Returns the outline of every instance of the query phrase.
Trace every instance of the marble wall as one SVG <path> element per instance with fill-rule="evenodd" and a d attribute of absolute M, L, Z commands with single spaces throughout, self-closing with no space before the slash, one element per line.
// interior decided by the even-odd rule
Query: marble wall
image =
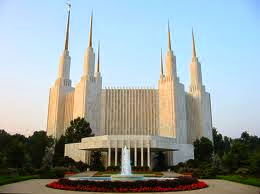
<path fill-rule="evenodd" d="M 148 89 L 140 88 L 107 88 L 102 90 L 102 103 L 101 109 L 102 115 L 101 134 L 106 135 L 158 135 L 158 117 L 159 119 L 158 110 L 158 92 L 156 89 L 146 88 Z"/>

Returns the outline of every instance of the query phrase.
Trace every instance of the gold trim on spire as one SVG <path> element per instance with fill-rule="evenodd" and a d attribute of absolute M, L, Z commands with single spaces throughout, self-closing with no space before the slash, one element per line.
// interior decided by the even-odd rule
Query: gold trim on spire
<path fill-rule="evenodd" d="M 170 32 L 169 19 L 168 21 L 168 49 L 171 50 L 171 37 Z"/>
<path fill-rule="evenodd" d="M 192 58 L 196 58 L 196 53 L 195 42 L 193 29 L 192 27 Z"/>
<path fill-rule="evenodd" d="M 90 21 L 90 26 L 89 39 L 89 47 L 92 47 L 92 24 L 93 16 L 93 12 L 92 10 Z"/>
<path fill-rule="evenodd" d="M 70 16 L 71 4 L 69 3 L 67 3 L 68 9 L 68 14 L 67 23 L 66 32 L 65 43 L 64 50 L 68 50 L 69 44 L 69 35 L 70 21 Z"/>

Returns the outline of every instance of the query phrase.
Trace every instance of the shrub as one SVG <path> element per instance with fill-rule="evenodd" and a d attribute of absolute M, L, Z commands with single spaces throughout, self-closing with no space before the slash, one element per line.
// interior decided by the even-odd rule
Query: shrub
<path fill-rule="evenodd" d="M 169 170 L 176 172 L 176 166 L 168 166 L 167 169 L 171 169 Z"/>
<path fill-rule="evenodd" d="M 146 172 L 150 170 L 148 166 L 133 166 L 132 169 L 133 171 L 142 172 Z M 155 166 L 155 168 L 156 168 L 156 167 Z"/>
<path fill-rule="evenodd" d="M 89 165 L 84 163 L 81 161 L 77 162 L 75 162 L 75 166 L 80 172 L 88 170 L 86 169 L 89 168 Z"/>
<path fill-rule="evenodd" d="M 70 170 L 68 168 L 60 167 L 56 167 L 50 170 L 53 171 L 57 178 L 63 178 L 64 177 L 64 173 Z"/>
<path fill-rule="evenodd" d="M 0 175 L 17 175 L 18 171 L 17 169 L 13 168 L 1 168 L 0 171 Z"/>
<path fill-rule="evenodd" d="M 99 166 L 97 167 L 90 167 L 90 170 L 95 171 L 101 171 L 101 172 L 105 171 L 105 167 L 103 166 Z"/>
<path fill-rule="evenodd" d="M 216 176 L 218 173 L 218 169 L 214 168 L 207 168 L 205 169 L 200 168 L 196 169 L 193 169 L 192 176 L 192 177 L 199 178 L 207 179 L 212 178 L 216 178 Z"/>
<path fill-rule="evenodd" d="M 240 168 L 236 170 L 235 173 L 236 174 L 243 175 L 244 176 L 249 174 L 249 170 L 246 168 Z"/>
<path fill-rule="evenodd" d="M 47 168 L 49 167 L 44 167 L 42 168 L 37 171 L 40 175 L 40 178 L 63 178 L 66 171 L 67 172 L 70 170 L 67 168 L 61 167 Z"/>
<path fill-rule="evenodd" d="M 159 167 L 155 167 L 154 166 L 153 171 L 158 172 L 162 171 L 161 170 L 161 168 Z"/>
<path fill-rule="evenodd" d="M 120 171 L 120 166 L 108 166 L 107 169 L 107 171 Z"/>
<path fill-rule="evenodd" d="M 71 167 L 73 168 L 69 168 L 69 172 L 80 173 L 81 171 L 75 167 Z"/>
<path fill-rule="evenodd" d="M 178 163 L 177 165 L 168 167 L 169 168 L 175 172 L 181 173 L 185 171 L 185 164 L 182 162 Z"/>
<path fill-rule="evenodd" d="M 40 174 L 39 177 L 42 179 L 50 179 L 57 178 L 55 172 L 53 171 L 47 171 L 45 172 Z"/>
<path fill-rule="evenodd" d="M 196 160 L 191 159 L 185 162 L 185 166 L 188 168 L 197 168 L 199 165 L 198 161 Z"/>
<path fill-rule="evenodd" d="M 31 175 L 35 173 L 35 169 L 33 168 L 31 163 L 26 163 L 23 168 L 23 171 L 25 173 L 20 175 Z"/>

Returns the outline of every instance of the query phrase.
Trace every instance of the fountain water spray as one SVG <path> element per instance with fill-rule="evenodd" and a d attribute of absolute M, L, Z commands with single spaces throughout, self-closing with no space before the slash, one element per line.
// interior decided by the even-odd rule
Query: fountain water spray
<path fill-rule="evenodd" d="M 121 171 L 121 175 L 124 176 L 130 176 L 132 175 L 131 171 L 130 156 L 130 150 L 128 150 L 126 146 L 125 146 L 122 151 L 122 160 Z"/>
<path fill-rule="evenodd" d="M 131 171 L 130 156 L 130 151 L 125 145 L 124 148 L 122 150 L 121 167 L 121 174 L 119 174 L 111 175 L 111 180 L 127 181 L 142 180 L 144 179 L 144 176 L 140 175 L 133 175 Z"/>

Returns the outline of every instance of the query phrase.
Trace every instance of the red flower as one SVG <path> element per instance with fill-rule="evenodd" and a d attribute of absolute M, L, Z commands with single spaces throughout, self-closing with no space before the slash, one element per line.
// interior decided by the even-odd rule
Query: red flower
<path fill-rule="evenodd" d="M 51 188 L 65 190 L 80 191 L 99 192 L 166 192 L 173 191 L 190 190 L 199 189 L 207 187 L 207 185 L 205 182 L 201 181 L 188 185 L 179 185 L 174 187 L 170 187 L 154 186 L 141 186 L 134 188 L 128 188 L 125 184 L 124 186 L 126 187 L 115 187 L 117 188 L 105 187 L 109 185 L 104 184 L 102 187 L 98 187 L 94 185 L 79 185 L 79 184 L 74 186 L 66 185 L 61 184 L 59 181 L 55 181 L 46 185 L 46 186 Z"/>

